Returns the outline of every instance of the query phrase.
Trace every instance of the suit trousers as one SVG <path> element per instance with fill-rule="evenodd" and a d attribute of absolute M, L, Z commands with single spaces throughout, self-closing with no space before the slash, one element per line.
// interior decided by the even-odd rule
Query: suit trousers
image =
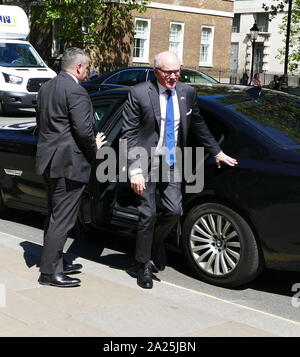
<path fill-rule="evenodd" d="M 162 244 L 165 239 L 174 227 L 177 224 L 182 213 L 182 201 L 181 182 L 174 182 L 171 178 L 170 182 L 163 182 L 160 180 L 154 182 L 150 180 L 145 184 L 146 188 L 141 195 L 138 195 L 138 205 L 139 219 L 137 228 L 136 245 L 135 258 L 138 263 L 147 263 L 151 258 L 152 247 L 153 243 Z M 157 208 L 158 204 L 157 199 L 159 199 L 162 207 L 160 212 L 157 212 Z M 159 193 L 159 197 L 157 197 L 157 193 Z"/>
<path fill-rule="evenodd" d="M 78 217 L 80 206 L 81 198 L 85 188 L 86 184 L 68 179 L 63 177 L 57 178 L 49 178 L 49 169 L 47 169 L 43 176 L 46 182 L 46 185 L 48 197 L 48 214 L 45 222 L 44 233 L 44 244 L 40 267 L 40 272 L 46 274 L 54 274 L 63 272 L 63 249 L 69 233 L 75 225 Z"/>

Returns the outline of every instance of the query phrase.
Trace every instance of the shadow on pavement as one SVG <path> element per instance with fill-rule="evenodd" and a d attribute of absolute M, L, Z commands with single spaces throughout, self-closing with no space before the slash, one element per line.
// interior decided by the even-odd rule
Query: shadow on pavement
<path fill-rule="evenodd" d="M 77 257 L 80 257 L 92 261 L 96 263 L 103 264 L 111 268 L 121 270 L 127 270 L 134 262 L 134 261 L 128 249 L 118 249 L 119 253 L 114 251 L 113 253 L 107 252 L 103 255 L 104 249 L 117 249 L 110 244 L 102 242 L 86 242 L 74 240 L 66 253 L 65 257 L 68 263 L 72 263 Z M 28 241 L 24 241 L 19 244 L 24 249 L 24 259 L 26 264 L 28 268 L 35 266 L 38 268 L 40 265 L 40 260 L 42 253 L 42 248 L 39 244 Z"/>
<path fill-rule="evenodd" d="M 28 268 L 32 268 L 34 266 L 39 267 L 40 265 L 40 259 L 42 252 L 42 247 L 39 245 L 28 241 L 24 241 L 20 243 L 20 246 L 24 249 L 24 254 L 23 254 L 25 262 Z"/>
<path fill-rule="evenodd" d="M 88 239 L 78 239 L 73 241 L 67 252 L 68 260 L 70 262 L 79 257 L 120 270 L 128 270 L 134 263 L 135 240 L 131 238 L 96 230 L 92 230 L 89 235 Z M 292 289 L 293 284 L 300 283 L 300 273 L 296 272 L 269 270 L 265 270 L 262 274 L 253 281 L 235 290 L 244 290 L 249 289 L 287 296 L 292 296 L 296 293 Z M 44 218 L 42 215 L 14 210 L 15 211 L 8 211 L 2 219 L 22 224 L 43 230 Z M 190 278 L 197 279 L 201 282 L 191 271 L 186 263 L 183 255 L 168 249 L 167 254 L 167 266 L 171 267 L 178 272 Z M 30 268 L 34 266 L 39 267 L 42 248 L 40 245 L 25 240 L 19 244 L 24 250 L 24 258 L 26 265 Z"/>
<path fill-rule="evenodd" d="M 78 256 L 96 263 L 103 264 L 113 269 L 126 271 L 135 265 L 134 257 L 134 240 L 128 238 L 111 236 L 107 236 L 98 240 L 90 241 L 86 242 L 74 240 L 67 253 L 67 259 L 71 264 Z M 257 279 L 250 283 L 234 290 L 244 290 L 249 289 L 266 292 L 274 294 L 293 297 L 295 293 L 291 287 L 296 283 L 300 283 L 300 273 L 269 270 L 265 270 Z M 40 259 L 42 252 L 42 247 L 35 243 L 24 241 L 19 244 L 24 250 L 24 259 L 28 268 L 35 266 L 38 268 L 40 264 Z M 167 253 L 168 261 L 167 265 L 182 274 L 188 277 L 198 279 L 188 268 L 183 258 L 179 253 L 168 251 Z M 137 277 L 133 274 L 129 274 L 133 278 Z M 199 284 L 202 283 L 199 279 Z"/>
<path fill-rule="evenodd" d="M 259 277 L 248 285 L 248 287 L 255 290 L 262 291 L 274 294 L 288 296 L 294 296 L 296 291 L 292 291 L 292 288 L 295 283 L 300 283 L 300 273 L 298 272 L 283 271 L 275 270 L 265 270 Z"/>
<path fill-rule="evenodd" d="M 67 251 L 67 259 L 70 263 L 78 257 L 93 261 L 97 263 L 103 264 L 115 269 L 125 270 L 133 264 L 134 258 L 135 241 L 129 238 L 116 236 L 93 229 L 91 229 L 89 237 L 82 239 L 74 239 Z M 1 219 L 43 230 L 45 217 L 41 214 L 8 209 L 1 217 Z M 39 244 L 24 240 L 20 245 L 24 250 L 24 260 L 29 268 L 35 265 L 39 267 L 42 248 Z M 74 235 L 70 234 L 71 238 Z"/>
<path fill-rule="evenodd" d="M 134 255 L 135 241 L 129 238 L 116 236 L 112 234 L 93 229 L 91 235 L 88 239 L 75 239 L 68 250 L 68 253 L 74 256 L 78 256 L 110 267 L 114 269 L 125 270 L 134 263 Z"/>

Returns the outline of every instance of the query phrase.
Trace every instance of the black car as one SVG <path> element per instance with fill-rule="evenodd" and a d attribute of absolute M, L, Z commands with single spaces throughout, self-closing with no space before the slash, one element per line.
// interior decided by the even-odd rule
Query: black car
<path fill-rule="evenodd" d="M 155 78 L 153 70 L 153 67 L 142 66 L 144 67 L 128 67 L 119 69 L 94 78 L 91 80 L 83 82 L 82 86 L 90 93 L 101 90 L 105 90 L 123 87 L 126 86 L 132 86 L 138 83 L 143 82 L 148 80 L 152 80 Z M 180 76 L 180 81 L 185 82 L 191 83 L 206 84 L 215 84 L 219 82 L 212 77 L 202 72 L 190 69 L 182 68 Z"/>
<path fill-rule="evenodd" d="M 300 98 L 266 89 L 253 96 L 253 90 L 241 86 L 198 86 L 198 101 L 207 125 L 226 153 L 238 160 L 238 165 L 234 167 L 224 166 L 219 170 L 212 157 L 205 155 L 204 186 L 200 193 L 184 193 L 183 200 L 184 213 L 180 227 L 170 235 L 169 243 L 184 253 L 185 258 L 197 277 L 207 282 L 224 287 L 235 287 L 243 285 L 256 277 L 264 267 L 285 270 L 300 271 L 300 241 L 298 224 L 300 209 Z M 0 131 L 0 160 L 1 206 L 46 213 L 46 195 L 43 179 L 35 174 L 36 139 L 34 135 L 35 122 L 2 127 Z M 134 236 L 137 222 L 136 198 L 128 183 L 120 181 L 117 170 L 110 181 L 100 182 L 96 179 L 102 161 L 98 158 L 98 162 L 94 170 L 91 182 L 82 204 L 81 215 L 84 222 L 91 222 L 95 227 Z M 127 96 L 128 89 L 100 92 L 92 96 L 97 129 L 107 134 L 108 146 L 115 149 L 117 163 L 122 154 L 119 149 L 122 107 Z M 189 145 L 194 148 L 197 144 L 189 137 Z M 192 160 L 194 168 L 200 163 Z"/>

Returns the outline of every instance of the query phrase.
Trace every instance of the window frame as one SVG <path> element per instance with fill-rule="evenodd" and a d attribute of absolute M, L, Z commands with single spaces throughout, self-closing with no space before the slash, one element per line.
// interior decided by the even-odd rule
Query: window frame
<path fill-rule="evenodd" d="M 135 51 L 136 46 L 135 48 L 136 33 L 134 34 L 133 51 L 133 58 L 132 62 L 141 63 L 149 63 L 149 52 L 150 44 L 151 24 L 151 19 L 147 18 L 142 18 L 138 17 L 136 18 L 135 19 L 135 28 L 136 30 L 137 21 L 142 21 L 147 23 L 147 32 L 145 40 L 144 52 L 144 56 L 142 57 L 134 57 Z M 140 39 L 142 38 L 137 38 Z"/>
<path fill-rule="evenodd" d="M 269 29 L 269 19 L 270 17 L 268 12 L 259 12 L 254 14 L 254 20 L 256 21 L 257 25 L 258 29 L 259 27 L 259 32 L 268 33 Z M 264 19 L 264 23 L 262 26 L 262 19 Z"/>
<path fill-rule="evenodd" d="M 264 62 L 263 64 L 264 50 L 265 46 L 264 42 L 256 42 L 254 52 L 253 58 L 254 64 L 253 63 L 254 69 L 254 73 L 259 72 L 257 73 L 261 73 L 263 72 L 263 68 Z"/>
<path fill-rule="evenodd" d="M 214 26 L 210 25 L 202 25 L 201 27 L 200 46 L 200 51 L 199 66 L 206 67 L 213 67 L 213 59 L 214 41 Z M 204 29 L 207 28 L 211 30 L 211 37 L 209 45 L 208 43 L 209 48 L 208 55 L 208 59 L 206 62 L 202 61 L 201 62 L 201 58 L 202 50 L 201 52 L 202 46 L 203 45 L 207 45 L 202 42 L 203 34 L 203 29 Z"/>
<path fill-rule="evenodd" d="M 142 67 L 140 68 L 128 68 L 121 71 L 119 71 L 115 73 L 103 81 L 101 84 L 105 85 L 122 86 L 130 86 L 146 81 L 147 77 L 147 70 Z M 144 75 L 144 79 L 135 83 L 129 84 L 120 83 L 120 76 L 122 79 L 122 75 L 123 75 L 129 72 L 142 74 L 143 77 Z M 117 83 L 111 83 L 111 80 L 117 77 L 118 79 Z"/>
<path fill-rule="evenodd" d="M 232 33 L 240 33 L 240 29 L 241 15 L 240 13 L 235 13 L 232 21 Z"/>
<path fill-rule="evenodd" d="M 177 53 L 175 52 L 179 58 L 181 62 L 182 65 L 183 63 L 183 58 L 184 40 L 184 34 L 185 26 L 184 22 L 172 21 L 171 20 L 169 27 L 169 51 L 174 52 L 171 48 L 170 43 L 171 45 L 171 31 L 172 25 L 180 25 L 181 27 L 181 36 L 179 44 L 179 53 Z"/>
<path fill-rule="evenodd" d="M 114 97 L 96 98 L 92 98 L 93 110 L 93 115 L 95 119 L 95 127 L 97 131 L 104 131 L 104 129 L 111 126 L 112 122 L 112 117 L 113 119 L 118 111 L 119 110 L 113 110 L 117 107 L 122 107 L 122 106 L 125 101 L 126 97 L 121 96 L 118 96 Z M 102 119 L 99 122 L 96 118 L 95 111 L 96 113 L 98 112 L 94 109 L 98 107 L 102 107 L 104 106 L 108 106 L 108 107 Z"/>

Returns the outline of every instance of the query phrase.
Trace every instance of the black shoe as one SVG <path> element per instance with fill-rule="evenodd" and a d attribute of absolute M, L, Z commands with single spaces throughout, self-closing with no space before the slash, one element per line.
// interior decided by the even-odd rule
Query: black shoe
<path fill-rule="evenodd" d="M 146 263 L 145 264 L 141 263 L 139 268 L 137 280 L 137 284 L 141 287 L 146 289 L 150 289 L 153 287 L 152 272 L 152 264 L 150 261 Z"/>
<path fill-rule="evenodd" d="M 80 279 L 72 278 L 71 278 L 63 273 L 51 274 L 45 274 L 41 273 L 39 278 L 38 281 L 41 285 L 48 285 L 60 287 L 71 287 L 80 285 Z"/>
<path fill-rule="evenodd" d="M 70 264 L 64 263 L 63 268 L 63 270 L 64 274 L 68 274 L 80 271 L 81 270 L 83 266 L 80 264 Z"/>
<path fill-rule="evenodd" d="M 165 247 L 163 243 L 154 243 L 152 253 L 152 259 L 155 267 L 158 271 L 162 271 L 165 270 L 166 264 L 166 252 Z"/>

